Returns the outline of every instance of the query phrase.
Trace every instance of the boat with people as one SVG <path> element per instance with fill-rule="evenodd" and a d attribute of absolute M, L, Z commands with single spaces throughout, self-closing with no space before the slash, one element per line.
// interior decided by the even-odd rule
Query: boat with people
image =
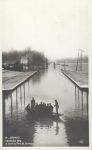
<path fill-rule="evenodd" d="M 47 118 L 56 119 L 60 120 L 60 116 L 64 115 L 59 113 L 58 114 L 58 110 L 59 106 L 57 100 L 55 100 L 55 104 L 54 107 L 56 107 L 56 112 L 53 112 L 53 107 L 51 103 L 47 103 L 47 104 L 43 102 L 39 103 L 41 104 L 36 103 L 34 97 L 33 97 L 31 101 L 31 107 L 29 103 L 25 108 L 25 110 L 26 110 L 28 115 L 31 117 L 35 117 L 36 118 L 40 117 L 40 118 L 44 117 Z"/>

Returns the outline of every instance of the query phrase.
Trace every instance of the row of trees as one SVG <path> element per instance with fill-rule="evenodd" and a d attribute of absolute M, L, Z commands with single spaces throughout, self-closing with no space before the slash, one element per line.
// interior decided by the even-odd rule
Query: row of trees
<path fill-rule="evenodd" d="M 22 51 L 12 50 L 8 52 L 2 52 L 2 60 L 3 64 L 15 64 L 15 66 L 18 65 L 16 66 L 20 66 L 21 62 L 21 58 L 24 57 L 25 58 L 26 57 L 28 61 L 28 66 L 29 68 L 33 68 L 35 66 L 39 67 L 40 66 L 47 66 L 48 64 L 48 60 L 43 53 L 33 50 L 32 51 L 29 47 L 28 49 Z"/>

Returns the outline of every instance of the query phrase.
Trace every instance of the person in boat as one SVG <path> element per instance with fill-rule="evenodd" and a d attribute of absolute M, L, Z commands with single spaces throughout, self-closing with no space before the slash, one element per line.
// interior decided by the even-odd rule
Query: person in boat
<path fill-rule="evenodd" d="M 43 102 L 42 105 L 42 112 L 45 116 L 46 112 L 46 103 Z"/>
<path fill-rule="evenodd" d="M 46 113 L 49 114 L 49 104 L 47 104 L 46 109 Z"/>
<path fill-rule="evenodd" d="M 53 105 L 52 107 L 51 103 L 49 103 L 49 114 L 52 114 L 53 110 Z"/>
<path fill-rule="evenodd" d="M 36 115 L 39 111 L 39 107 L 38 103 L 36 103 L 35 108 Z"/>
<path fill-rule="evenodd" d="M 53 111 L 53 105 L 52 107 L 51 102 L 49 105 L 50 109 L 50 113 L 54 112 Z"/>
<path fill-rule="evenodd" d="M 43 104 L 41 101 L 40 106 L 40 111 L 41 115 L 45 115 L 46 113 L 46 105 L 43 101 Z"/>
<path fill-rule="evenodd" d="M 53 107 L 50 102 L 48 105 L 47 103 L 46 110 L 47 114 L 52 114 L 53 110 Z"/>
<path fill-rule="evenodd" d="M 34 111 L 35 109 L 35 101 L 34 97 L 32 97 L 31 104 L 31 110 Z"/>
<path fill-rule="evenodd" d="M 54 107 L 56 107 L 56 114 L 58 114 L 59 105 L 58 104 L 57 100 L 55 100 L 55 104 Z"/>
<path fill-rule="evenodd" d="M 30 104 L 28 104 L 25 109 L 26 109 L 27 112 L 30 112 L 31 106 L 30 108 Z"/>
<path fill-rule="evenodd" d="M 40 115 L 42 112 L 42 102 L 40 102 L 38 112 Z"/>

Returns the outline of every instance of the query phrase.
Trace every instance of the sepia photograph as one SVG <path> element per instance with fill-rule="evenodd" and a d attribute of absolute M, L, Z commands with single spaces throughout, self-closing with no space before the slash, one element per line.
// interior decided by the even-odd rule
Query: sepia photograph
<path fill-rule="evenodd" d="M 1 44 L 0 48 L 2 52 L 2 116 L 1 120 L 2 128 L 2 147 L 46 147 L 83 147 L 88 148 L 90 139 L 89 138 L 89 65 L 88 26 L 88 10 L 89 0 L 0 0 L 0 15 L 1 33 L 0 38 Z"/>

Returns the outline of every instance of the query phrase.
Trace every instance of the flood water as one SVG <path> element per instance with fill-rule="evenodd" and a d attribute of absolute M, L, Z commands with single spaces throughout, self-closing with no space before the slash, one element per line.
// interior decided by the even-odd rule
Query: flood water
<path fill-rule="evenodd" d="M 51 64 L 48 69 L 40 71 L 25 83 L 19 87 L 11 93 L 5 93 L 3 97 L 4 103 L 5 101 L 4 114 L 4 123 L 3 121 L 4 127 L 3 131 L 4 139 L 5 142 L 6 137 L 18 137 L 25 146 L 87 146 L 89 145 L 88 132 L 89 132 L 88 125 L 88 96 L 86 92 L 81 92 L 77 87 L 75 92 L 75 85 L 68 79 L 63 75 L 59 68 L 54 68 Z M 59 112 L 64 114 L 61 117 L 61 121 L 44 118 L 40 118 L 34 119 L 30 117 L 28 117 L 25 108 L 26 105 L 31 102 L 32 97 L 34 97 L 36 101 L 36 102 L 41 103 L 39 102 L 52 103 L 53 107 L 54 105 L 54 100 L 57 99 L 59 104 Z M 3 143 L 4 146 L 7 146 L 7 143 Z M 12 143 L 9 143 L 8 146 L 12 145 Z M 55 107 L 54 110 L 55 112 Z"/>

